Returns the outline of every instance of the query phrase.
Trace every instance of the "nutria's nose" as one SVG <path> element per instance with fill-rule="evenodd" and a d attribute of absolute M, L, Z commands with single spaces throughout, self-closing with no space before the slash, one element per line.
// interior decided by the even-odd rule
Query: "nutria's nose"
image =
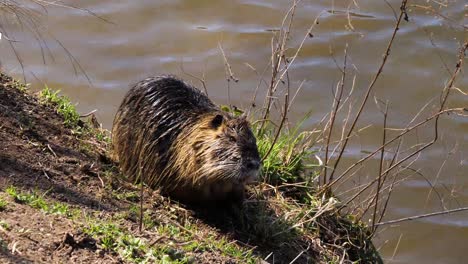
<path fill-rule="evenodd" d="M 260 162 L 257 160 L 248 160 L 246 166 L 247 169 L 252 170 L 258 170 L 260 167 Z"/>

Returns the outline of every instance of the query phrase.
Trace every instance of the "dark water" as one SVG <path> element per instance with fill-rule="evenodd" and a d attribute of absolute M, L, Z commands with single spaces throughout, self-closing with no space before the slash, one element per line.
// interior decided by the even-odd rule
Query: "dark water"
<path fill-rule="evenodd" d="M 246 106 L 258 82 L 258 77 L 247 63 L 261 73 L 270 59 L 272 33 L 280 27 L 282 18 L 290 6 L 290 1 L 276 0 L 126 1 L 80 1 L 79 5 L 112 22 L 108 23 L 85 12 L 67 8 L 51 7 L 47 17 L 40 17 L 45 26 L 41 32 L 49 31 L 71 52 L 91 80 L 91 85 L 82 73 L 75 74 L 70 58 L 59 43 L 46 34 L 45 65 L 41 53 L 41 46 L 29 31 L 9 16 L 0 17 L 10 37 L 18 41 L 15 45 L 25 65 L 27 80 L 35 87 L 42 87 L 44 82 L 54 89 L 60 89 L 75 102 L 79 102 L 78 109 L 82 114 L 97 108 L 97 116 L 106 128 L 110 128 L 115 111 L 130 84 L 148 76 L 161 73 L 174 73 L 198 85 L 197 80 L 183 73 L 201 76 L 204 72 L 210 97 L 218 103 L 228 104 L 226 77 L 219 45 L 221 43 L 239 83 L 231 83 L 230 100 L 233 105 Z M 303 88 L 296 98 L 290 113 L 291 121 L 297 120 L 311 109 L 313 114 L 305 123 L 305 129 L 313 128 L 330 109 L 333 95 L 332 91 L 341 77 L 335 61 L 341 66 L 345 44 L 349 44 L 349 83 L 356 74 L 355 92 L 352 103 L 357 103 L 378 67 L 384 50 L 392 33 L 395 18 L 392 10 L 385 1 L 359 0 L 355 1 L 302 1 L 297 9 L 290 47 L 297 47 L 314 19 L 321 13 L 321 17 L 313 32 L 314 38 L 308 38 L 291 69 L 292 86 L 297 87 L 304 80 Z M 462 1 L 410 1 L 409 16 L 410 22 L 403 21 L 386 67 L 372 95 L 390 103 L 388 123 L 391 128 L 403 128 L 429 100 L 433 100 L 418 120 L 425 119 L 437 104 L 441 90 L 450 77 L 445 65 L 453 71 L 458 47 L 467 37 L 463 24 L 467 25 L 466 4 Z M 401 171 L 401 178 L 414 174 L 394 191 L 385 220 L 468 205 L 468 117 L 451 115 L 441 118 L 440 141 L 425 152 L 410 166 L 420 174 Z M 401 263 L 463 263 L 468 249 L 468 212 L 416 220 L 382 228 L 374 241 L 386 261 Z M 370 126 L 353 139 L 345 157 L 343 168 L 377 148 L 381 141 L 382 116 L 371 99 L 365 110 L 358 128 Z M 5 71 L 21 77 L 22 70 L 6 40 L 2 39 L 0 43 L 1 62 Z M 405 140 L 405 148 L 432 139 L 433 128 L 420 128 Z M 373 159 L 351 182 L 351 186 L 364 182 L 375 175 L 378 161 Z M 449 107 L 467 107 L 468 96 L 454 92 L 449 101 Z M 455 86 L 466 92 L 468 81 L 466 73 L 461 72 Z M 431 7 L 449 20 L 417 6 Z M 389 1 L 397 13 L 399 1 Z M 428 197 L 430 189 L 428 181 L 436 188 Z M 47 55 L 48 48 L 54 57 Z"/>

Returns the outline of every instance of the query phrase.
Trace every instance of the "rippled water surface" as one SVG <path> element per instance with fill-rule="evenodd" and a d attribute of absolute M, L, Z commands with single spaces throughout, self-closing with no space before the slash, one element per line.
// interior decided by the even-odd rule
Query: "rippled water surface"
<path fill-rule="evenodd" d="M 115 111 L 130 84 L 150 75 L 165 73 L 174 73 L 198 85 L 198 81 L 183 72 L 205 77 L 209 96 L 219 104 L 228 103 L 224 65 L 219 46 L 221 44 L 239 82 L 231 83 L 230 103 L 246 107 L 259 78 L 252 68 L 260 74 L 267 65 L 271 55 L 271 39 L 292 2 L 284 0 L 203 0 L 127 1 L 91 0 L 79 2 L 79 7 L 88 9 L 102 17 L 97 18 L 84 11 L 55 7 L 50 8 L 42 32 L 49 31 L 60 43 L 45 33 L 47 46 L 36 41 L 33 35 L 10 17 L 0 17 L 9 37 L 17 41 L 15 46 L 25 66 L 27 81 L 40 88 L 45 82 L 51 87 L 61 90 L 78 104 L 78 109 L 82 114 L 98 108 L 98 117 L 106 128 L 110 128 Z M 392 32 L 395 18 L 392 10 L 384 0 L 320 1 L 303 0 L 300 4 L 295 15 L 290 47 L 297 48 L 307 30 L 320 13 L 319 23 L 313 31 L 313 37 L 306 40 L 302 50 L 291 68 L 290 77 L 294 90 L 304 80 L 303 86 L 291 110 L 291 121 L 297 120 L 312 109 L 312 116 L 305 124 L 305 128 L 313 128 L 330 109 L 334 88 L 341 76 L 337 65 L 342 65 L 344 48 L 348 43 L 349 83 L 356 74 L 355 95 L 354 100 L 358 101 L 375 73 Z M 391 127 L 404 127 L 428 101 L 433 100 L 418 120 L 424 119 L 439 101 L 440 92 L 454 68 L 459 45 L 468 37 L 463 25 L 467 23 L 465 1 L 441 0 L 438 5 L 435 1 L 410 1 L 409 22 L 403 21 L 387 64 L 372 96 L 390 102 L 388 122 Z M 401 177 L 412 176 L 397 188 L 391 199 L 386 220 L 468 205 L 468 118 L 451 115 L 441 118 L 440 141 L 423 154 L 410 167 L 418 172 L 402 171 Z M 421 219 L 381 228 L 374 241 L 386 261 L 400 263 L 465 263 L 468 246 L 468 212 Z M 358 128 L 370 126 L 355 138 L 345 156 L 344 167 L 380 146 L 381 138 L 382 115 L 373 102 L 369 102 Z M 22 77 L 22 70 L 7 41 L 0 41 L 0 60 L 4 69 L 18 77 Z M 431 139 L 434 130 L 422 128 L 408 138 L 408 142 L 421 143 Z M 355 178 L 353 184 L 358 184 L 373 176 L 378 163 L 376 159 L 360 172 L 361 176 Z M 468 97 L 455 92 L 448 100 L 451 107 L 468 107 Z M 468 81 L 466 73 L 461 72 L 455 85 L 466 92 Z M 92 84 L 88 80 L 64 50 L 62 45 L 71 53 L 85 72 Z M 440 15 L 421 9 L 423 5 L 433 7 Z M 398 13 L 399 1 L 388 1 Z M 430 184 L 436 186 L 429 197 Z M 46 56 L 41 56 L 41 46 Z M 412 150 L 404 149 L 405 154 Z"/>

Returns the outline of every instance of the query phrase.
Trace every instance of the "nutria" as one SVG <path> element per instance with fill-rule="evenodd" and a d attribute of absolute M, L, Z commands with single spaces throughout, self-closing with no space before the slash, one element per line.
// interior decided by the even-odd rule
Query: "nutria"
<path fill-rule="evenodd" d="M 182 202 L 195 203 L 206 203 L 214 201 L 243 201 L 245 185 L 255 180 L 259 172 L 260 160 L 255 138 L 245 116 L 236 117 L 220 109 L 206 95 L 196 88 L 173 76 L 160 76 L 145 79 L 132 87 L 123 100 L 114 119 L 112 131 L 112 140 L 114 153 L 122 171 L 130 180 L 143 182 L 153 188 L 158 188 L 165 194 Z"/>

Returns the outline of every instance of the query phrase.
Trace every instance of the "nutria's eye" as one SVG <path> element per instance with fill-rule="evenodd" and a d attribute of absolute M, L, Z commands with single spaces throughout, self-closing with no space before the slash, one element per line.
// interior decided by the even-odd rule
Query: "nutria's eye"
<path fill-rule="evenodd" d="M 223 116 L 218 114 L 218 115 L 215 116 L 211 121 L 211 127 L 215 129 L 219 127 L 219 125 L 220 127 L 223 121 Z"/>
<path fill-rule="evenodd" d="M 232 142 L 236 142 L 236 138 L 233 136 L 229 136 L 229 140 Z"/>

